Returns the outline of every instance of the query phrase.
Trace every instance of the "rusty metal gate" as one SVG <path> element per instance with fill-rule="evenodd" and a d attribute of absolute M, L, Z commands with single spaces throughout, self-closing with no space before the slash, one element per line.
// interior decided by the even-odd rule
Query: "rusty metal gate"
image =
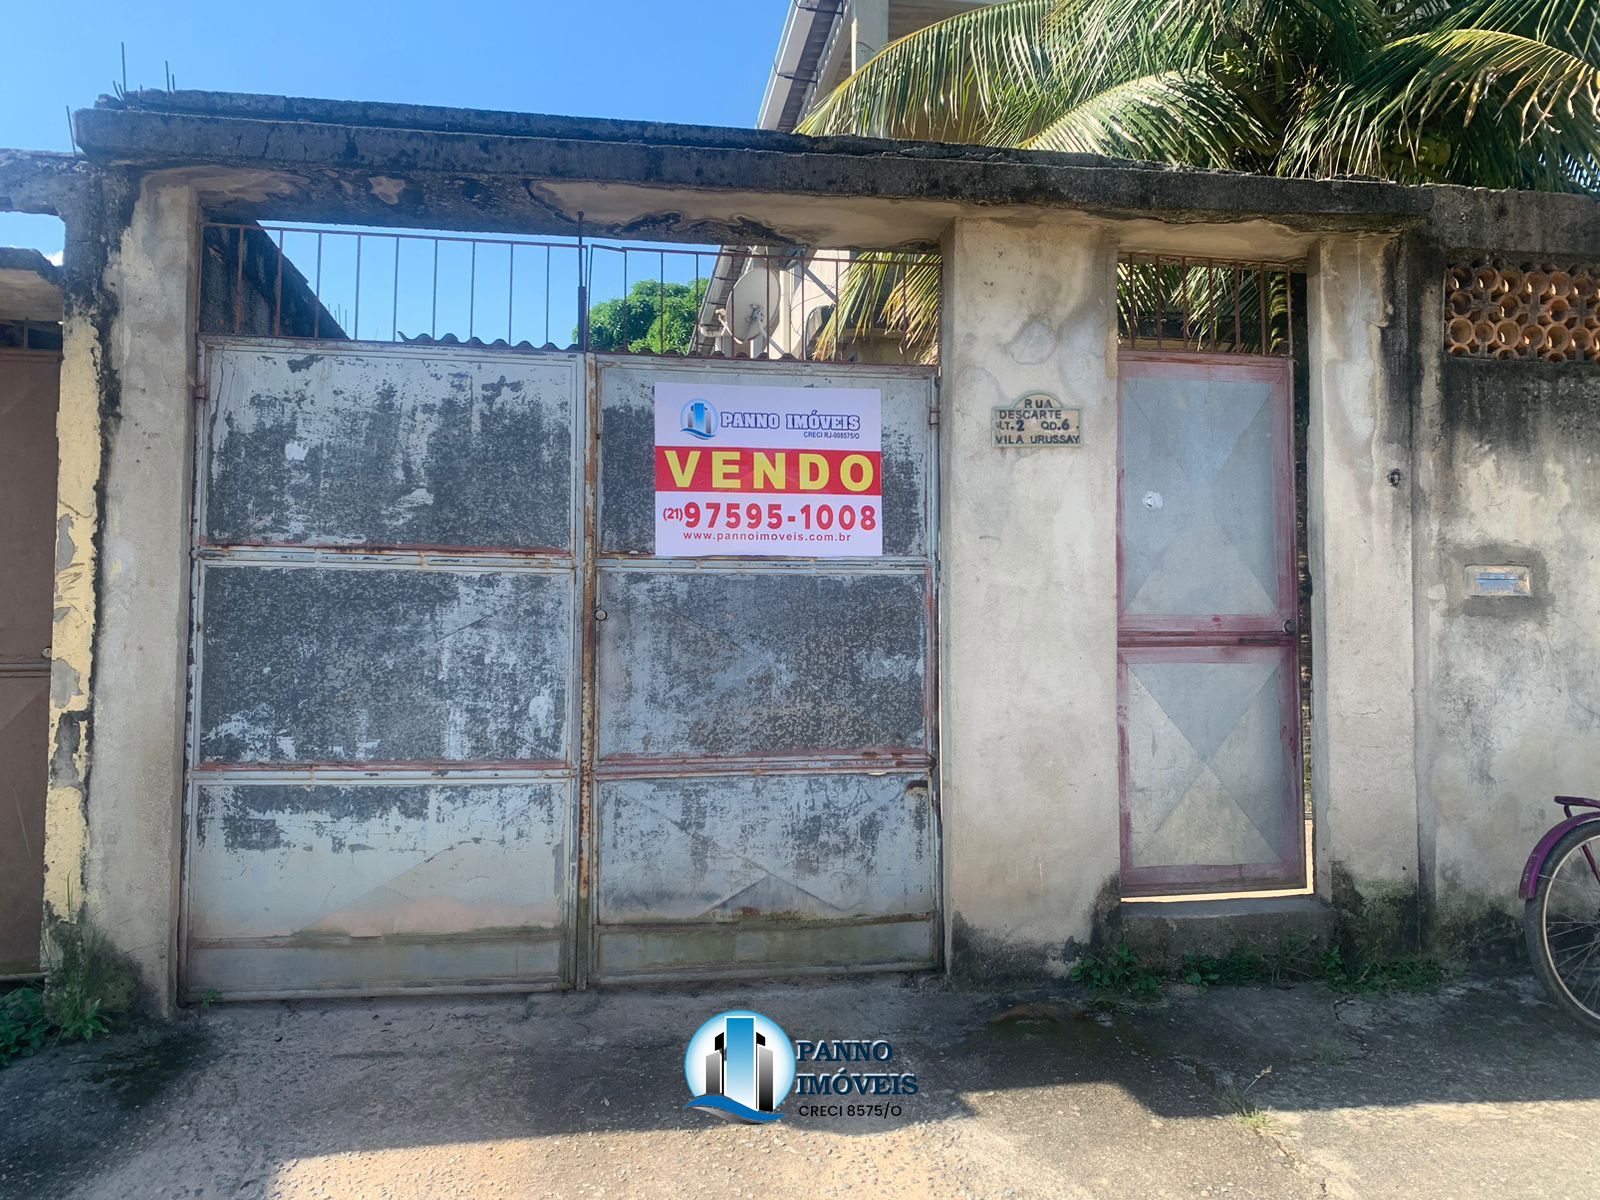
<path fill-rule="evenodd" d="M 60 352 L 25 349 L 0 349 L 0 560 L 5 566 L 0 578 L 0 805 L 6 832 L 0 836 L 0 979 L 38 970 L 43 910 L 45 800 L 51 632 L 51 606 L 57 457 L 55 440 Z"/>
<path fill-rule="evenodd" d="M 933 747 L 933 380 L 928 370 L 786 363 L 708 362 L 230 337 L 204 339 L 205 396 L 198 427 L 189 787 L 182 924 L 184 993 L 233 997 L 570 986 L 586 981 L 932 965 L 939 945 Z M 875 559 L 655 559 L 651 389 L 665 378 L 880 389 L 883 413 L 884 557 Z"/>

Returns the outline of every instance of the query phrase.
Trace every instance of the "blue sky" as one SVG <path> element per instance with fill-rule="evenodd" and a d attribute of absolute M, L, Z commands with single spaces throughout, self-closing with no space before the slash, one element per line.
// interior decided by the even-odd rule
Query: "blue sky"
<path fill-rule="evenodd" d="M 457 0 L 453 3 L 276 0 L 269 4 L 232 6 L 176 0 L 88 0 L 68 9 L 33 2 L 3 5 L 7 63 L 0 75 L 0 147 L 69 150 L 66 109 L 88 107 L 121 76 L 119 43 L 126 42 L 129 86 L 161 87 L 168 62 L 179 87 L 745 126 L 753 124 L 781 30 L 788 0 L 720 0 L 692 5 L 638 0 L 524 0 Z M 0 214 L 0 245 L 34 245 L 50 253 L 60 248 L 60 225 L 51 219 Z"/>

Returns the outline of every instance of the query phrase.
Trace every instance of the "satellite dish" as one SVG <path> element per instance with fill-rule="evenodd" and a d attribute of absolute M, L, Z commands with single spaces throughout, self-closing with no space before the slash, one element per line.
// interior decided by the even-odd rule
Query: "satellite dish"
<path fill-rule="evenodd" d="M 781 274 L 770 267 L 752 265 L 734 284 L 729 292 L 725 307 L 725 325 L 736 342 L 751 344 L 752 357 L 758 353 L 757 342 L 761 343 L 760 351 L 764 353 L 770 331 L 776 323 L 783 293 Z"/>

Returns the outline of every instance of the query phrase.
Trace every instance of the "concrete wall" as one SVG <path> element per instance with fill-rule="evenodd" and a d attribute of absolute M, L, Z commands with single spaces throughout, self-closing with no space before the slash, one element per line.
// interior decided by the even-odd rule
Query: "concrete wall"
<path fill-rule="evenodd" d="M 1308 555 L 1313 587 L 1312 775 L 1318 892 L 1328 897 L 1347 880 L 1364 895 L 1414 900 L 1417 889 L 1417 801 L 1413 696 L 1411 388 L 1408 326 L 1396 310 L 1393 240 L 1372 235 L 1322 240 L 1312 255 L 1308 270 L 1310 397 L 1308 452 Z"/>
<path fill-rule="evenodd" d="M 93 786 L 86 805 L 87 837 L 83 897 L 91 917 L 134 962 L 155 1008 L 166 1008 L 173 996 L 185 715 L 189 573 L 189 495 L 192 475 L 193 327 L 197 209 L 189 188 L 146 181 L 133 206 L 130 224 L 107 271 L 107 287 L 117 306 L 105 352 L 118 383 L 118 409 L 105 425 L 104 513 L 101 521 L 89 773 Z"/>
<path fill-rule="evenodd" d="M 1115 245 L 1097 228 L 976 219 L 957 221 L 944 246 L 946 278 L 943 349 L 941 571 L 941 767 L 948 925 L 952 967 L 959 973 L 988 977 L 1063 970 L 1090 936 L 1096 898 L 1118 871 L 1118 741 L 1116 713 L 1116 512 Z M 1084 445 L 1074 448 L 1000 450 L 991 446 L 991 409 L 1032 390 L 1044 390 L 1083 410 Z"/>
<path fill-rule="evenodd" d="M 1551 795 L 1600 793 L 1600 489 L 1600 376 L 1592 364 L 1443 360 L 1424 392 L 1426 515 L 1419 540 L 1416 616 L 1427 668 L 1417 696 L 1423 734 L 1419 764 L 1431 811 L 1432 838 L 1425 859 L 1434 909 L 1432 922 L 1440 949 L 1453 954 L 1493 955 L 1516 950 L 1517 881 L 1528 851 L 1558 815 Z M 1531 596 L 1486 597 L 1467 594 L 1470 565 L 1520 565 L 1530 568 Z"/>

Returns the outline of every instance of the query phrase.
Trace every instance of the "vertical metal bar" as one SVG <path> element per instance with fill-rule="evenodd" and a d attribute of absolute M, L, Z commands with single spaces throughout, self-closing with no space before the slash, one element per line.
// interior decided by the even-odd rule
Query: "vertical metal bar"
<path fill-rule="evenodd" d="M 583 261 L 584 245 L 584 214 L 581 210 L 578 214 L 577 234 L 578 244 L 578 311 L 579 347 L 582 352 L 587 352 L 589 340 L 589 325 L 588 298 L 585 277 L 585 265 Z"/>
<path fill-rule="evenodd" d="M 699 315 L 701 294 L 700 289 L 700 252 L 694 252 L 694 268 L 695 272 L 694 287 L 691 296 L 691 306 L 694 314 L 689 349 L 692 355 L 699 333 Z"/>
<path fill-rule="evenodd" d="M 394 252 L 392 283 L 391 340 L 397 343 L 400 339 L 398 333 L 398 299 L 400 292 L 399 284 L 400 254 L 401 240 L 399 236 L 394 236 Z"/>
<path fill-rule="evenodd" d="M 475 335 L 476 266 L 477 241 L 470 241 L 469 293 L 469 342 Z"/>
<path fill-rule="evenodd" d="M 1218 314 L 1218 278 L 1216 264 L 1208 263 L 1204 269 L 1205 274 L 1207 309 L 1207 320 L 1210 336 L 1210 350 L 1215 353 L 1220 343 L 1220 318 Z"/>
<path fill-rule="evenodd" d="M 315 291 L 315 303 L 313 317 L 313 339 L 320 337 L 320 316 L 323 309 L 320 288 L 322 272 L 323 242 L 323 232 L 319 230 L 317 236 Z"/>
<path fill-rule="evenodd" d="M 1132 348 L 1137 349 L 1139 338 L 1137 260 L 1131 255 L 1126 264 L 1128 315 L 1129 328 L 1128 333 L 1128 345 Z"/>
<path fill-rule="evenodd" d="M 1242 319 L 1241 315 L 1242 297 L 1242 271 L 1240 265 L 1236 264 L 1233 269 L 1234 309 L 1234 353 L 1242 353 Z"/>
<path fill-rule="evenodd" d="M 440 243 L 438 238 L 433 238 L 433 268 L 430 328 L 430 339 L 437 339 L 438 272 Z"/>
<path fill-rule="evenodd" d="M 1188 289 L 1190 280 L 1187 257 L 1179 259 L 1179 294 L 1181 318 L 1181 336 L 1187 350 L 1190 340 L 1190 313 Z"/>
<path fill-rule="evenodd" d="M 1166 302 L 1164 282 L 1164 271 L 1163 260 L 1158 256 L 1153 259 L 1156 291 L 1156 342 L 1158 350 L 1164 348 L 1164 331 L 1166 312 Z"/>
<path fill-rule="evenodd" d="M 1269 327 L 1269 311 L 1267 293 L 1267 281 L 1265 265 L 1258 263 L 1257 268 L 1260 317 L 1259 349 L 1261 354 L 1265 355 L 1270 353 Z"/>
<path fill-rule="evenodd" d="M 544 310 L 544 345 L 550 345 L 550 307 L 551 287 L 552 253 L 551 247 L 547 244 L 546 248 Z"/>
<path fill-rule="evenodd" d="M 508 244 L 508 306 L 506 342 L 508 346 L 515 345 L 515 340 L 513 335 L 514 319 L 514 304 L 515 284 L 514 277 L 516 242 Z"/>
<path fill-rule="evenodd" d="M 659 252 L 658 309 L 658 352 L 665 353 L 667 349 L 666 343 L 665 280 L 665 250 Z"/>
<path fill-rule="evenodd" d="M 1292 274 L 1287 268 L 1281 272 L 1285 284 L 1286 306 L 1286 329 L 1288 352 L 1288 356 L 1292 359 L 1294 355 L 1294 324 L 1292 282 Z"/>
<path fill-rule="evenodd" d="M 351 337 L 356 340 L 360 340 L 360 330 L 361 276 L 363 241 L 363 235 L 358 233 L 356 237 L 355 286 L 353 320 L 353 327 L 351 331 Z"/>
<path fill-rule="evenodd" d="M 282 289 L 285 232 L 281 228 L 278 232 L 277 249 L 277 259 L 274 305 L 273 334 L 275 338 L 281 336 Z"/>
<path fill-rule="evenodd" d="M 238 226 L 235 310 L 234 334 L 237 335 L 242 331 L 243 315 L 244 262 L 246 253 L 245 226 Z"/>
<path fill-rule="evenodd" d="M 909 299 L 906 288 L 909 268 L 907 261 L 902 258 L 899 263 L 899 291 L 901 303 L 900 330 L 900 360 L 903 366 L 907 360 L 909 329 Z"/>
<path fill-rule="evenodd" d="M 799 281 L 800 285 L 799 310 L 799 335 L 800 357 L 802 361 L 809 361 L 808 317 L 806 299 L 806 282 L 809 270 L 806 258 L 803 254 L 799 262 Z"/>

